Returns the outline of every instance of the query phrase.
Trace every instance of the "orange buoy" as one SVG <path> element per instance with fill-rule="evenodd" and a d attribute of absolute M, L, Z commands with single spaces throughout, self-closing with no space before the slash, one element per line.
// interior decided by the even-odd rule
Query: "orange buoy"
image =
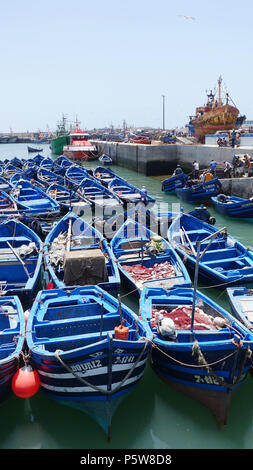
<path fill-rule="evenodd" d="M 12 389 L 15 395 L 21 398 L 28 398 L 34 395 L 38 390 L 40 386 L 40 379 L 38 373 L 29 365 L 27 365 L 17 370 L 12 379 Z"/>
<path fill-rule="evenodd" d="M 115 339 L 124 340 L 128 340 L 129 328 L 122 325 L 119 325 L 114 328 L 115 335 Z"/>

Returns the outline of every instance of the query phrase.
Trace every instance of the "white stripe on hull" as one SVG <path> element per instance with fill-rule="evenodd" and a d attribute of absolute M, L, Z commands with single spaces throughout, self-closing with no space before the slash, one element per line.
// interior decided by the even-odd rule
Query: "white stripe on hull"
<path fill-rule="evenodd" d="M 88 371 L 75 371 L 76 375 L 77 373 L 79 377 L 90 377 L 90 376 L 106 374 L 108 373 L 108 367 L 106 366 L 87 370 Z M 73 379 L 75 378 L 73 374 L 69 373 L 49 373 L 44 371 L 40 369 L 36 369 L 40 375 L 54 379 L 60 379 L 58 380 L 69 379 Z M 130 363 L 126 364 L 112 365 L 112 373 L 116 372 L 120 372 L 129 370 L 133 365 L 133 363 Z M 144 360 L 140 361 L 136 367 L 139 367 L 144 365 L 147 359 L 142 359 Z"/>
<path fill-rule="evenodd" d="M 82 393 L 91 393 L 89 392 L 100 393 L 91 387 L 86 386 L 74 387 L 56 387 L 52 385 L 45 384 L 41 382 L 42 387 L 46 388 L 45 389 L 60 393 L 66 393 L 70 394 L 75 393 L 79 394 Z M 144 372 L 143 370 L 138 376 L 132 377 L 124 382 L 123 386 L 130 385 L 140 379 Z M 97 386 L 102 390 L 106 392 L 108 388 L 107 385 L 95 385 Z M 121 382 L 117 382 L 112 384 L 112 390 L 118 386 Z"/>

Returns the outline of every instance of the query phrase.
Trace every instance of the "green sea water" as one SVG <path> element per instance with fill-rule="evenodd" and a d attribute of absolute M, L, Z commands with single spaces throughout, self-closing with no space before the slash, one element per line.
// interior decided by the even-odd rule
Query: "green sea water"
<path fill-rule="evenodd" d="M 111 440 L 107 442 L 104 432 L 91 418 L 77 410 L 63 406 L 46 397 L 41 391 L 29 400 L 23 400 L 14 396 L 4 403 L 0 409 L 0 449 L 154 449 L 253 449 L 253 380 L 250 376 L 232 399 L 227 426 L 223 429 L 218 428 L 214 419 L 208 410 L 195 401 L 173 390 L 159 379 L 148 365 L 142 379 L 136 388 L 124 399 L 113 418 Z M 157 203 L 168 203 L 170 208 L 179 202 L 176 196 L 166 194 L 161 191 L 161 181 L 166 177 L 146 177 L 129 169 L 112 166 L 114 171 L 138 187 L 145 185 L 151 195 L 156 198 Z M 236 221 L 220 216 L 210 205 L 210 211 L 216 219 L 216 226 L 220 228 L 226 226 L 230 234 L 247 246 L 252 245 L 253 221 Z M 0 159 L 16 157 L 30 158 L 33 154 L 28 154 L 26 144 L 0 144 Z M 225 291 L 213 289 L 202 290 L 225 308 L 229 309 Z M 125 303 L 138 313 L 138 300 L 130 294 L 123 298 Z M 49 145 L 42 145 L 43 155 L 50 156 Z M 99 163 L 91 162 L 84 165 L 88 168 L 94 168 Z M 191 205 L 184 203 L 184 210 L 194 209 Z"/>

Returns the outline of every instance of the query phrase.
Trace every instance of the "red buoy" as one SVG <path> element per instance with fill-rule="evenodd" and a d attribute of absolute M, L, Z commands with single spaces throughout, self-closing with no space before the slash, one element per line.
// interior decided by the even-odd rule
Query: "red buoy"
<path fill-rule="evenodd" d="M 12 379 L 12 389 L 16 396 L 23 398 L 28 398 L 33 396 L 38 390 L 40 386 L 40 379 L 38 373 L 29 365 L 21 368 L 17 370 Z"/>
<path fill-rule="evenodd" d="M 55 289 L 54 288 L 54 284 L 53 283 L 49 281 L 47 284 L 46 289 L 47 290 Z"/>

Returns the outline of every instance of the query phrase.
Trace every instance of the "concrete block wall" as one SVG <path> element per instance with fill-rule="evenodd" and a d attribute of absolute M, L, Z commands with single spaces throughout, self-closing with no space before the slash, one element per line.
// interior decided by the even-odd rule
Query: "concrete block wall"
<path fill-rule="evenodd" d="M 147 175 L 148 176 L 167 175 L 172 173 L 179 162 L 185 171 L 192 170 L 192 164 L 194 160 L 200 161 L 200 169 L 208 168 L 209 164 L 212 159 L 216 160 L 220 164 L 227 160 L 231 162 L 234 154 L 243 154 L 247 153 L 253 157 L 253 147 L 236 148 L 228 147 L 218 147 L 202 145 L 141 145 L 125 143 L 105 142 L 97 141 L 96 143 L 100 151 L 109 155 L 115 164 L 122 166 Z"/>

